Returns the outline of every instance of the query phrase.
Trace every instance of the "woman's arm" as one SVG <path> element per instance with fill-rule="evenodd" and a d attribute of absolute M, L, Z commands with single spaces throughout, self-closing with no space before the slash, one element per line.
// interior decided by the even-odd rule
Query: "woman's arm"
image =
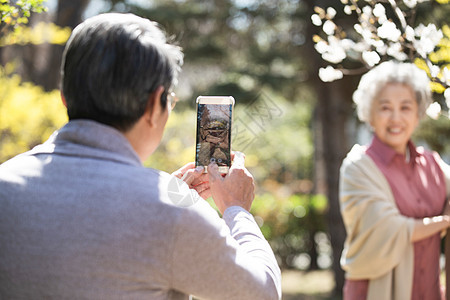
<path fill-rule="evenodd" d="M 435 234 L 450 227 L 450 215 L 443 215 L 441 216 L 437 216 L 430 218 L 423 218 L 421 221 L 420 219 L 415 221 L 415 225 L 412 233 L 411 240 L 413 242 L 419 241 Z"/>
<path fill-rule="evenodd" d="M 411 237 L 411 241 L 414 242 L 421 240 L 437 233 L 450 227 L 450 210 L 449 199 L 447 199 L 444 208 L 442 215 L 429 218 L 425 218 L 421 220 L 416 220 L 413 232 Z M 447 198 L 450 194 L 450 166 L 443 161 L 437 153 L 434 153 L 434 158 L 440 167 L 443 172 L 444 177 L 446 186 L 447 194 Z"/>

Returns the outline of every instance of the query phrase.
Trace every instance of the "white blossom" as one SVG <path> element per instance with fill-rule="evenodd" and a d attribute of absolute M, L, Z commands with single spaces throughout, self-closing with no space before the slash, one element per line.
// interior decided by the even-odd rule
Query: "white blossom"
<path fill-rule="evenodd" d="M 336 27 L 336 25 L 331 20 L 327 20 L 323 25 L 323 31 L 328 35 L 333 35 L 335 31 Z"/>
<path fill-rule="evenodd" d="M 322 25 L 322 21 L 319 15 L 317 14 L 313 14 L 311 17 L 311 19 L 312 23 L 316 26 L 320 26 Z"/>
<path fill-rule="evenodd" d="M 344 13 L 348 15 L 351 15 L 352 13 L 352 11 L 351 6 L 347 5 L 345 5 L 344 8 Z"/>
<path fill-rule="evenodd" d="M 414 40 L 413 43 L 418 53 L 423 57 L 425 57 L 434 50 L 436 46 L 440 41 L 443 37 L 442 31 L 437 29 L 435 24 L 430 24 L 426 27 L 421 23 L 415 30 L 415 34 L 421 38 L 418 40 Z"/>
<path fill-rule="evenodd" d="M 346 57 L 346 53 L 344 49 L 341 44 L 340 40 L 334 36 L 328 36 L 328 41 L 329 47 L 326 53 L 323 53 L 322 56 L 323 59 L 332 63 L 339 63 L 343 61 Z"/>
<path fill-rule="evenodd" d="M 436 45 L 439 43 L 443 36 L 442 31 L 437 29 L 435 24 L 430 23 L 426 26 L 422 24 L 420 24 L 416 27 L 415 32 L 416 36 L 425 37 L 429 39 Z"/>
<path fill-rule="evenodd" d="M 370 16 L 372 13 L 372 8 L 369 6 L 367 5 L 363 7 L 362 10 L 363 14 L 366 14 L 364 15 Z"/>
<path fill-rule="evenodd" d="M 336 64 L 341 62 L 346 58 L 346 54 L 344 50 L 340 47 L 332 48 L 330 47 L 331 50 L 326 52 L 322 54 L 322 58 L 327 61 Z"/>
<path fill-rule="evenodd" d="M 341 0 L 341 3 L 345 5 L 348 4 L 348 0 Z"/>
<path fill-rule="evenodd" d="M 344 50 L 349 50 L 354 48 L 355 46 L 355 42 L 353 40 L 349 39 L 342 39 L 340 42 L 340 44 Z"/>
<path fill-rule="evenodd" d="M 375 47 L 377 48 L 385 46 L 384 45 L 384 44 L 383 40 L 379 39 L 380 40 L 371 39 L 371 40 L 370 44 Z"/>
<path fill-rule="evenodd" d="M 425 28 L 425 25 L 421 23 L 421 24 L 418 25 L 415 29 L 415 34 L 416 36 L 420 36 L 422 32 Z"/>
<path fill-rule="evenodd" d="M 376 3 L 373 10 L 373 14 L 377 17 L 381 17 L 379 16 L 385 15 L 385 7 L 380 3 Z"/>
<path fill-rule="evenodd" d="M 444 95 L 447 107 L 450 109 L 450 88 L 448 88 L 444 91 Z"/>
<path fill-rule="evenodd" d="M 402 48 L 402 46 L 398 41 L 397 43 L 393 43 L 389 44 L 389 46 L 387 50 L 387 54 L 396 59 L 400 61 L 403 61 L 407 59 L 409 57 L 404 52 Z"/>
<path fill-rule="evenodd" d="M 359 41 L 361 42 L 356 43 L 354 47 L 353 48 L 355 51 L 362 52 L 370 48 L 369 44 L 368 44 L 363 41 Z"/>
<path fill-rule="evenodd" d="M 440 42 L 443 37 L 443 35 L 442 31 L 437 29 L 435 24 L 430 24 L 424 28 L 421 35 L 421 37 L 422 39 L 425 35 L 427 39 L 428 39 L 435 45 L 436 45 Z"/>
<path fill-rule="evenodd" d="M 328 50 L 329 46 L 328 45 L 325 41 L 321 40 L 318 42 L 317 42 L 314 46 L 316 50 L 319 54 L 323 54 L 324 53 Z"/>
<path fill-rule="evenodd" d="M 412 8 L 416 7 L 417 3 L 417 0 L 404 0 L 404 4 L 410 8 Z"/>
<path fill-rule="evenodd" d="M 388 20 L 386 15 L 383 15 L 378 18 L 378 22 L 379 24 L 383 24 L 384 23 Z"/>
<path fill-rule="evenodd" d="M 343 78 L 343 74 L 342 71 L 335 69 L 331 66 L 327 66 L 326 68 L 320 68 L 319 71 L 319 75 L 320 79 L 324 82 L 329 82 L 337 80 Z"/>
<path fill-rule="evenodd" d="M 360 34 L 363 38 L 363 39 L 366 43 L 371 45 L 373 42 L 372 35 L 372 31 L 371 33 L 370 29 L 364 27 L 359 24 L 355 24 L 354 27 L 355 31 Z"/>
<path fill-rule="evenodd" d="M 433 104 L 430 104 L 426 111 L 426 113 L 430 118 L 434 119 L 438 119 L 441 111 L 441 107 L 439 103 L 435 102 L 431 103 Z"/>
<path fill-rule="evenodd" d="M 330 17 L 328 18 L 333 19 L 336 15 L 337 12 L 336 11 L 333 7 L 328 7 L 326 11 L 327 15 L 327 17 Z"/>
<path fill-rule="evenodd" d="M 400 31 L 392 21 L 386 21 L 377 29 L 377 33 L 379 37 L 387 39 L 395 42 L 399 40 L 401 33 Z"/>
<path fill-rule="evenodd" d="M 448 67 L 444 67 L 443 72 L 442 70 L 443 76 L 443 80 L 448 84 L 446 85 L 450 85 L 450 69 Z M 450 109 L 450 106 L 449 107 Z"/>
<path fill-rule="evenodd" d="M 382 40 L 380 40 L 378 41 L 380 42 L 375 45 L 376 49 L 377 52 L 381 55 L 385 55 L 387 53 L 388 47 Z"/>
<path fill-rule="evenodd" d="M 317 52 L 321 54 L 323 59 L 329 62 L 334 63 L 339 63 L 343 61 L 347 56 L 346 51 L 353 50 L 355 43 L 349 39 L 345 39 L 341 40 L 336 37 L 332 35 L 328 37 L 328 42 L 323 40 L 318 41 L 314 46 Z"/>
<path fill-rule="evenodd" d="M 381 3 L 376 3 L 373 10 L 374 17 L 375 15 L 378 19 L 379 24 L 382 24 L 387 21 L 387 18 L 385 8 Z"/>
<path fill-rule="evenodd" d="M 430 73 L 431 77 L 437 77 L 440 71 L 440 70 L 439 66 L 433 65 L 430 68 Z"/>
<path fill-rule="evenodd" d="M 405 31 L 406 39 L 409 41 L 413 41 L 415 38 L 415 34 L 414 30 L 411 26 L 407 25 Z"/>
<path fill-rule="evenodd" d="M 377 52 L 373 51 L 365 51 L 362 53 L 362 57 L 365 62 L 371 67 L 372 67 L 379 63 L 380 61 L 380 57 Z"/>
<path fill-rule="evenodd" d="M 366 6 L 362 8 L 362 12 L 360 22 L 364 24 L 369 24 L 370 21 L 369 21 L 372 15 L 372 8 L 370 6 Z"/>
<path fill-rule="evenodd" d="M 343 61 L 346 57 L 346 52 L 342 45 L 341 41 L 334 36 L 328 36 L 328 43 L 324 41 L 320 41 L 314 45 L 317 52 L 321 54 L 323 59 L 332 63 L 339 63 Z"/>

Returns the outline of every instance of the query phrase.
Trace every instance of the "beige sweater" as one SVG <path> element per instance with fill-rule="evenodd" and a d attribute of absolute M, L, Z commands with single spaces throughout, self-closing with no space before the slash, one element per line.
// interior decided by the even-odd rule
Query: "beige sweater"
<path fill-rule="evenodd" d="M 396 206 L 395 201 L 388 182 L 370 157 L 366 155 L 363 147 L 356 145 L 349 153 L 341 166 L 340 197 L 341 211 L 346 229 L 347 235 L 341 259 L 341 264 L 346 273 L 347 279 L 369 279 L 368 300 L 402 300 L 411 298 L 414 253 L 411 238 L 414 226 L 414 219 L 401 215 Z"/>

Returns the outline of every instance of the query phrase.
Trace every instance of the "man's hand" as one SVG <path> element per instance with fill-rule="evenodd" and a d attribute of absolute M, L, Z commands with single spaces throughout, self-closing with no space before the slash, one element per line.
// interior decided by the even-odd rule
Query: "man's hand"
<path fill-rule="evenodd" d="M 208 166 L 209 184 L 212 196 L 216 205 L 221 213 L 223 214 L 228 207 L 233 206 L 240 206 L 249 211 L 251 207 L 255 194 L 254 193 L 255 187 L 253 178 L 249 171 L 244 167 L 245 158 L 244 154 L 239 152 L 235 152 L 233 163 L 227 175 L 224 177 L 219 173 L 217 164 L 212 163 Z"/>
<path fill-rule="evenodd" d="M 209 179 L 207 174 L 203 173 L 204 168 L 201 166 L 195 168 L 195 163 L 191 162 L 171 174 L 187 183 L 190 189 L 195 189 L 200 196 L 204 199 L 210 198 L 211 194 L 209 184 Z"/>

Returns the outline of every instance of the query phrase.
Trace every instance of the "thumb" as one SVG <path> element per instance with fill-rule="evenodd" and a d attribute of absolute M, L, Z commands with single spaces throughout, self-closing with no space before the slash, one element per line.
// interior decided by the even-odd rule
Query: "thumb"
<path fill-rule="evenodd" d="M 214 182 L 218 180 L 222 180 L 222 178 L 218 170 L 218 168 L 217 164 L 213 163 L 211 163 L 208 167 L 208 171 L 210 182 Z"/>
<path fill-rule="evenodd" d="M 199 166 L 197 167 L 192 170 L 193 169 L 188 170 L 181 179 L 183 180 L 189 185 L 197 178 L 201 176 L 203 173 L 203 166 Z"/>
<path fill-rule="evenodd" d="M 244 153 L 236 151 L 234 153 L 234 157 L 233 162 L 231 167 L 234 168 L 244 168 L 245 166 L 245 157 Z"/>

